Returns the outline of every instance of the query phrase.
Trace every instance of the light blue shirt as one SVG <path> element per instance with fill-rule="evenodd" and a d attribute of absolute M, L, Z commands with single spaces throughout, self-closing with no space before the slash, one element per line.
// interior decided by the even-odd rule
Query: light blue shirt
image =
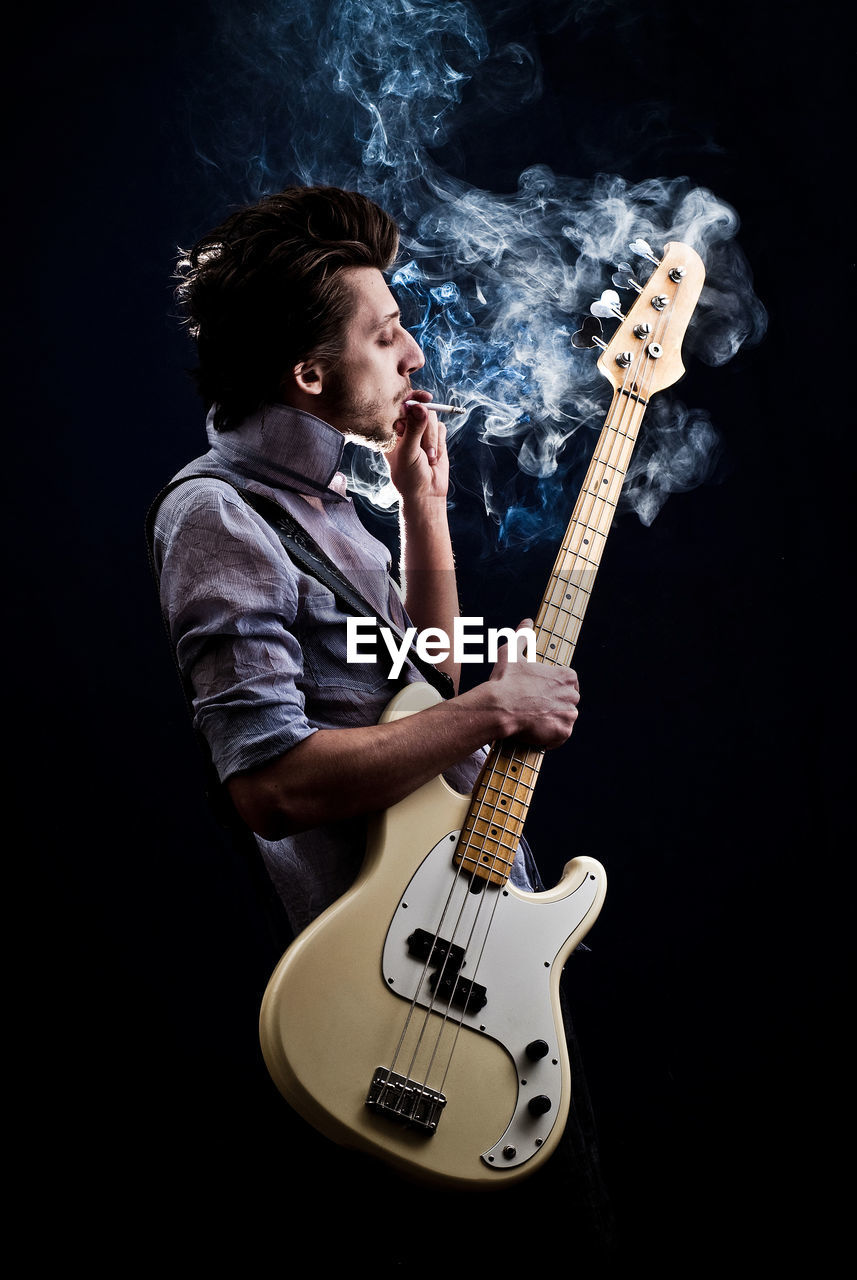
<path fill-rule="evenodd" d="M 389 680 L 385 663 L 348 663 L 346 656 L 346 619 L 329 588 L 294 565 L 272 527 L 235 493 L 234 484 L 272 500 L 292 514 L 384 621 L 402 629 L 410 624 L 390 573 L 390 552 L 360 522 L 340 471 L 345 437 L 320 419 L 284 406 L 270 406 L 248 418 L 236 431 L 217 433 L 208 419 L 209 451 L 177 474 L 183 478 L 211 471 L 224 479 L 190 478 L 166 496 L 155 518 L 153 547 L 162 607 L 183 677 L 191 690 L 195 726 L 207 742 L 220 781 L 278 758 L 319 729 L 374 725 L 398 688 L 424 677 L 408 663 L 397 681 Z M 256 840 L 296 933 L 348 888 L 359 870 L 365 847 L 366 819 L 349 819 L 274 842 Z M 482 750 L 445 774 L 447 781 L 460 792 L 471 792 L 485 755 Z M 511 879 L 523 889 L 533 885 L 520 854 Z"/>

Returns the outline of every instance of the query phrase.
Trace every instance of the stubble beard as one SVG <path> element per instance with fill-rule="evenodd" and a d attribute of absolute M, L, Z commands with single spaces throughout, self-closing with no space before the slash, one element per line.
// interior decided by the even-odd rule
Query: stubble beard
<path fill-rule="evenodd" d="M 325 407 L 327 420 L 349 440 L 386 454 L 392 451 L 398 439 L 394 427 L 394 422 L 401 414 L 401 399 L 396 399 L 386 408 L 379 399 L 356 397 L 337 376 L 328 373 L 328 402 Z"/>

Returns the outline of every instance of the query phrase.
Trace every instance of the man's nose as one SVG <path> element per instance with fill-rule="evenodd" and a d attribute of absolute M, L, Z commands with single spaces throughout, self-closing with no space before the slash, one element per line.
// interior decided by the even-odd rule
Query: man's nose
<path fill-rule="evenodd" d="M 409 344 L 406 350 L 403 354 L 400 371 L 404 375 L 410 374 L 418 370 L 424 366 L 425 362 L 425 357 L 418 343 L 413 338 L 409 335 Z"/>

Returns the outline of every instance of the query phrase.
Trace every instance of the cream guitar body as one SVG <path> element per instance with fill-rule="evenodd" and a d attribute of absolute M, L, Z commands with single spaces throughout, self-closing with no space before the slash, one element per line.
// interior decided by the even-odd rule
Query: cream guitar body
<path fill-rule="evenodd" d="M 282 1094 L 303 1117 L 336 1142 L 364 1149 L 410 1174 L 450 1186 L 483 1188 L 522 1177 L 550 1155 L 564 1129 L 572 1087 L 559 1001 L 559 980 L 564 961 L 596 920 L 607 887 L 602 867 L 589 858 L 570 861 L 558 886 L 536 895 L 478 880 L 455 866 L 453 857 L 470 803 L 438 777 L 380 816 L 371 833 L 362 873 L 352 889 L 309 926 L 286 952 L 268 984 L 261 1011 L 261 1043 L 267 1067 Z M 412 714 L 440 699 L 429 685 L 410 685 L 391 702 L 384 719 Z M 467 959 L 458 967 L 440 944 L 462 945 Z M 373 1091 L 380 1094 L 380 1106 L 368 1102 Z"/>
<path fill-rule="evenodd" d="M 295 939 L 270 978 L 261 1009 L 260 1036 L 266 1064 L 281 1093 L 304 1118 L 335 1141 L 363 1149 L 409 1175 L 458 1188 L 496 1188 L 535 1171 L 556 1149 L 568 1116 L 572 1088 L 559 1002 L 559 980 L 565 960 L 597 919 L 606 891 L 604 869 L 588 858 L 571 859 L 554 889 L 532 895 L 518 891 L 509 880 L 544 752 L 510 740 L 493 744 L 472 796 L 457 795 L 438 777 L 378 817 L 371 831 L 364 865 L 354 886 Z M 535 620 L 537 661 L 569 667 L 644 413 L 652 395 L 682 376 L 681 341 L 702 289 L 705 268 L 691 246 L 669 243 L 627 317 L 616 309 L 610 290 L 592 307 L 593 315 L 614 314 L 622 321 L 609 344 L 591 337 L 603 349 L 597 365 L 615 389 L 612 402 Z M 440 699 L 428 685 L 410 685 L 391 701 L 385 720 L 418 713 Z"/>

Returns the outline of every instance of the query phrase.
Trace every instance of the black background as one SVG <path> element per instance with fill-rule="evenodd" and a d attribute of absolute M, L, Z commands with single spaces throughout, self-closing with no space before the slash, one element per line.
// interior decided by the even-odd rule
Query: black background
<path fill-rule="evenodd" d="M 738 209 L 741 241 L 770 320 L 766 338 L 719 370 L 690 366 L 682 397 L 709 410 L 727 449 L 719 482 L 670 499 L 649 529 L 627 516 L 616 525 L 576 657 L 584 691 L 583 714 L 570 745 L 550 757 L 527 831 L 551 883 L 568 855 L 589 852 L 607 867 L 609 897 L 574 977 L 576 1013 L 610 1178 L 632 1259 L 677 1274 L 703 1274 L 715 1255 L 767 1266 L 822 1252 L 836 1234 L 841 1210 L 838 1155 L 846 1119 L 837 1082 L 845 1008 L 849 651 L 843 634 L 850 593 L 844 549 L 854 480 L 846 433 L 852 242 L 846 235 L 845 34 L 816 7 L 727 3 L 603 8 L 584 29 L 571 22 L 549 37 L 530 15 L 544 70 L 544 95 L 523 115 L 458 143 L 457 162 L 472 184 L 507 190 L 527 164 L 544 161 L 561 173 L 618 172 L 630 180 L 684 173 Z M 186 135 L 189 70 L 208 39 L 205 4 L 85 5 L 40 21 L 19 64 L 10 135 L 6 252 L 26 282 L 6 343 L 24 383 L 14 435 L 24 451 L 7 494 L 12 569 L 23 573 L 12 600 L 10 638 L 24 711 L 17 763 L 35 791 L 9 797 L 23 827 L 15 859 L 38 871 L 26 928 L 37 1032 L 22 1039 L 24 1069 L 36 1086 L 26 1142 L 36 1206 L 73 1211 L 56 1240 L 69 1257 L 126 1256 L 171 1238 L 165 1258 L 201 1258 L 235 1235 L 251 1251 L 288 1234 L 267 1203 L 276 1198 L 317 1236 L 337 1210 L 290 1157 L 281 1104 L 259 1063 L 255 1017 L 270 962 L 253 887 L 206 811 L 195 752 L 157 614 L 141 531 L 147 502 L 174 470 L 202 449 L 202 415 L 183 369 L 191 358 L 169 314 L 173 249 L 220 216 Z M 531 585 L 544 577 L 539 552 L 486 583 L 478 565 L 460 566 L 467 612 L 495 609 L 512 623 L 532 609 Z M 536 1237 L 562 1244 L 561 1222 Z"/>

